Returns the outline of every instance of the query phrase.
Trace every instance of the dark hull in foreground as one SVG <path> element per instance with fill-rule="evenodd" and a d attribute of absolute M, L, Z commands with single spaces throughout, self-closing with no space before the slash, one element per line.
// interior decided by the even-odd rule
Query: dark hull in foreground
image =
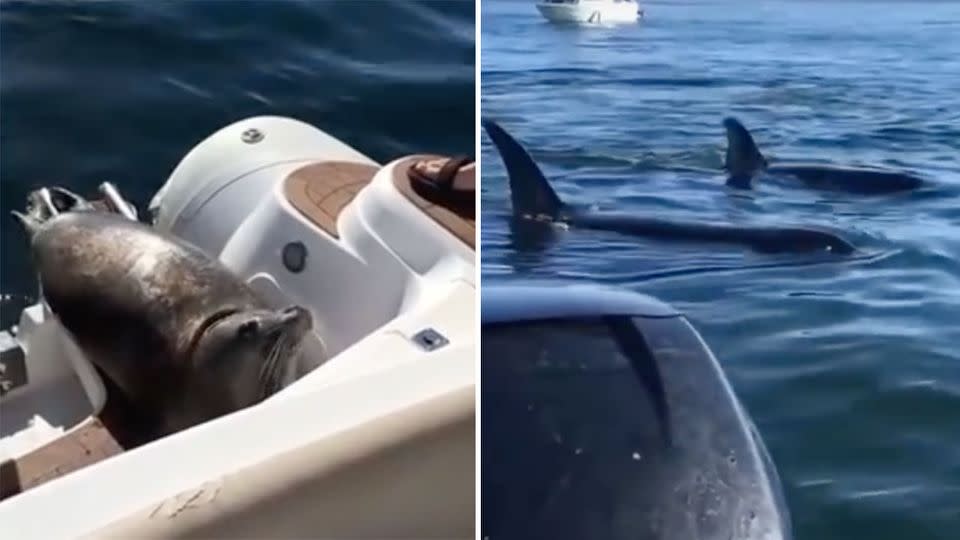
<path fill-rule="evenodd" d="M 716 358 L 686 318 L 655 299 L 624 290 L 549 280 L 543 282 L 485 283 L 482 291 L 481 412 L 481 536 L 493 540 L 550 540 L 571 538 L 621 540 L 788 540 L 792 537 L 790 516 L 777 470 L 746 409 L 740 403 Z"/>
<path fill-rule="evenodd" d="M 749 189 L 759 176 L 766 175 L 781 178 L 786 177 L 793 178 L 812 188 L 858 194 L 873 195 L 915 190 L 924 186 L 925 180 L 905 172 L 867 167 L 837 166 L 813 163 L 791 163 L 787 162 L 770 164 L 759 150 L 751 134 L 737 119 L 727 117 L 723 122 L 726 131 L 727 149 L 724 167 L 729 175 L 727 184 L 735 188 Z"/>
<path fill-rule="evenodd" d="M 688 222 L 676 222 L 652 218 L 638 217 L 622 213 L 598 212 L 574 208 L 563 203 L 549 184 L 542 172 L 524 148 L 495 122 L 485 119 L 481 122 L 501 156 L 508 173 L 513 211 L 515 215 L 566 224 L 581 228 L 610 231 L 665 240 L 742 245 L 762 253 L 795 253 L 824 251 L 839 254 L 851 254 L 856 248 L 844 239 L 828 231 L 804 228 L 754 227 Z"/>

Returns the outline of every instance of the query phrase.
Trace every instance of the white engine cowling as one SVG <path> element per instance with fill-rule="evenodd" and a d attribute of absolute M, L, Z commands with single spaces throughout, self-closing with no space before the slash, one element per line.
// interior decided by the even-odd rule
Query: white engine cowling
<path fill-rule="evenodd" d="M 450 288 L 465 280 L 472 283 L 475 271 L 473 249 L 457 239 L 399 192 L 393 182 L 394 174 L 405 162 L 403 157 L 383 166 L 331 136 L 307 124 L 283 117 L 255 117 L 229 125 L 207 138 L 188 153 L 150 203 L 154 227 L 188 241 L 214 257 L 246 281 L 271 304 L 278 308 L 295 303 L 311 310 L 314 320 L 314 331 L 323 343 L 327 358 L 341 352 L 377 328 L 415 306 L 425 305 L 448 296 Z M 371 166 L 378 172 L 336 218 L 338 235 L 321 229 L 288 200 L 285 188 L 289 176 L 306 166 L 327 162 L 351 162 Z M 305 263 L 299 271 L 287 266 L 284 253 L 287 248 L 302 251 Z"/>
<path fill-rule="evenodd" d="M 183 238 L 212 253 L 219 253 L 234 231 L 277 182 L 305 163 L 323 160 L 353 161 L 378 166 L 376 162 L 335 138 L 308 124 L 284 117 L 262 116 L 242 120 L 221 129 L 198 144 L 186 155 L 151 201 L 149 208 L 155 227 Z"/>

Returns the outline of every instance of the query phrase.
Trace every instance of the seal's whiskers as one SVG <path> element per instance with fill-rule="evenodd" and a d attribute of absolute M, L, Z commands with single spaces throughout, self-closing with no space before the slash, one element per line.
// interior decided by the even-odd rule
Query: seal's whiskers
<path fill-rule="evenodd" d="M 291 337 L 290 332 L 284 331 L 278 338 L 272 346 L 260 370 L 260 380 L 263 391 L 262 398 L 268 397 L 279 390 L 281 380 L 279 374 L 281 366 L 280 358 L 285 357 L 283 353 L 288 349 L 291 341 Z"/>

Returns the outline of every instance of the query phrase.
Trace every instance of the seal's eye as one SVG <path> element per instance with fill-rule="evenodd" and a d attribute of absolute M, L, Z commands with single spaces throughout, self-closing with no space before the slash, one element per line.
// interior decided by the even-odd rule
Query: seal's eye
<path fill-rule="evenodd" d="M 242 323 L 238 329 L 237 333 L 240 338 L 247 339 L 252 339 L 258 335 L 259 331 L 259 322 L 256 320 L 252 320 Z"/>

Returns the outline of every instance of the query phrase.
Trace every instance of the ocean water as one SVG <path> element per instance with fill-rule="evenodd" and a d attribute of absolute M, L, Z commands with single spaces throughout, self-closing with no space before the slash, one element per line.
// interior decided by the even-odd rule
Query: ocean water
<path fill-rule="evenodd" d="M 265 114 L 289 116 L 313 124 L 382 163 L 410 152 L 473 153 L 475 146 L 475 6 L 473 0 L 429 0 L 396 2 L 385 0 L 240 0 L 136 1 L 85 2 L 40 0 L 4 0 L 0 5 L 0 197 L 2 328 L 12 323 L 36 291 L 22 230 L 8 212 L 23 208 L 27 191 L 46 185 L 62 185 L 82 194 L 93 193 L 100 181 L 112 182 L 142 210 L 179 161 L 194 145 L 218 129 L 243 118 Z"/>
<path fill-rule="evenodd" d="M 510 211 L 504 168 L 486 135 L 482 134 L 482 264 L 484 283 L 517 277 L 557 278 L 599 282 L 651 294 L 684 309 L 719 357 L 734 387 L 755 420 L 780 471 L 798 539 L 960 539 L 960 2 L 700 1 L 644 2 L 647 18 L 639 25 L 585 28 L 555 26 L 543 20 L 529 1 L 485 0 L 482 5 L 482 109 L 526 145 L 565 200 L 657 217 L 731 223 L 820 225 L 837 229 L 864 251 L 859 257 L 761 255 L 734 247 L 659 242 L 603 232 L 559 231 L 552 242 L 531 245 L 512 233 L 507 221 Z M 909 168 L 932 178 L 938 187 L 930 193 L 866 197 L 824 193 L 770 183 L 750 193 L 735 193 L 722 186 L 723 116 L 737 115 L 753 132 L 766 156 Z"/>

